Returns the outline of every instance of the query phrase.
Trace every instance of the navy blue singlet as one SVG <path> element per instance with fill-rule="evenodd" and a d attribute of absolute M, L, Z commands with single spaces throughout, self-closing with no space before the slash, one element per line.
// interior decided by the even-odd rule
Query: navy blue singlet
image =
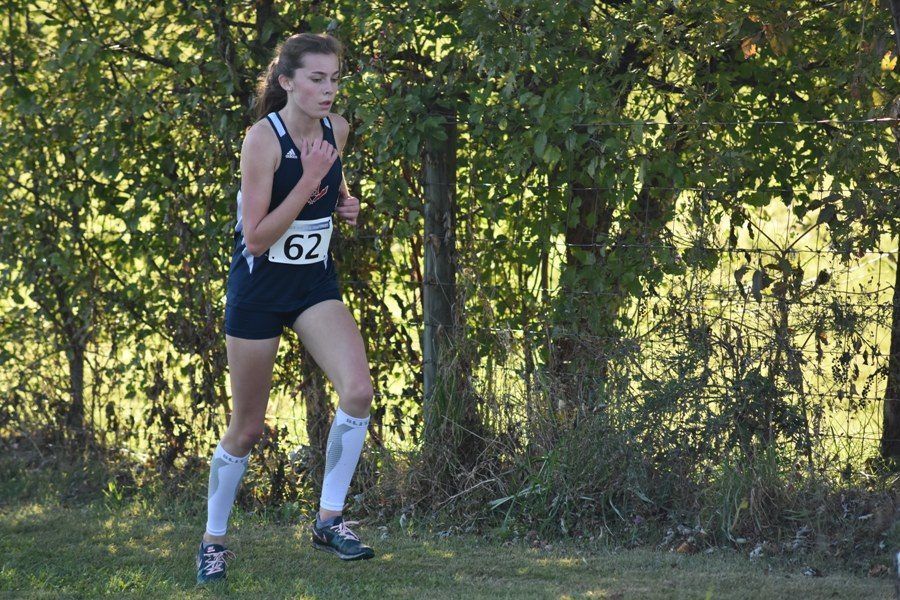
<path fill-rule="evenodd" d="M 233 307 L 271 311 L 293 311 L 306 305 L 309 297 L 327 287 L 336 287 L 336 274 L 330 251 L 324 261 L 312 264 L 286 264 L 269 261 L 268 251 L 255 258 L 247 249 L 243 239 L 241 215 L 241 196 L 238 192 L 234 248 L 227 285 L 227 303 Z M 277 112 L 271 112 L 266 118 L 275 130 L 281 146 L 281 162 L 274 174 L 271 198 L 268 213 L 276 209 L 283 201 L 301 178 L 303 172 L 299 149 L 292 139 Z M 310 199 L 294 220 L 311 220 L 330 217 L 336 208 L 342 177 L 341 161 L 339 156 Z M 324 140 L 337 147 L 330 119 L 321 120 Z"/>

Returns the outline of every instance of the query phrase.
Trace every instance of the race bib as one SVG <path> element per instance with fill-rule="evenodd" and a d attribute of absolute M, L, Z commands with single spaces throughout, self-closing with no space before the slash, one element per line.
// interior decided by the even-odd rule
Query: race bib
<path fill-rule="evenodd" d="M 318 263 L 327 260 L 328 251 L 333 228 L 331 216 L 314 220 L 295 220 L 283 235 L 268 249 L 268 256 L 270 261 L 279 263 L 301 265 Z"/>

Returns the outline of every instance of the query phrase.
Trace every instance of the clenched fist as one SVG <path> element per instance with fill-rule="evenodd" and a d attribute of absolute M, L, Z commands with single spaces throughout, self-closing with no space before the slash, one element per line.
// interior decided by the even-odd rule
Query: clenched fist
<path fill-rule="evenodd" d="M 350 195 L 342 189 L 336 210 L 337 215 L 347 223 L 351 225 L 356 225 L 358 216 L 360 211 L 360 202 L 358 198 Z"/>

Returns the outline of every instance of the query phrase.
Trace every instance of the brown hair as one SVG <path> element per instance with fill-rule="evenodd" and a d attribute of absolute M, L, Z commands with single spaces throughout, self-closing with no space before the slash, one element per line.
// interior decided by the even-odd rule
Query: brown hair
<path fill-rule="evenodd" d="M 340 59 L 343 48 L 337 39 L 327 34 L 302 33 L 293 35 L 286 40 L 277 48 L 275 56 L 269 64 L 267 70 L 259 78 L 256 98 L 254 103 L 256 120 L 260 119 L 269 113 L 283 108 L 287 101 L 287 93 L 281 86 L 277 80 L 280 75 L 292 77 L 295 69 L 303 67 L 303 57 L 307 54 L 316 54 L 335 55 Z"/>

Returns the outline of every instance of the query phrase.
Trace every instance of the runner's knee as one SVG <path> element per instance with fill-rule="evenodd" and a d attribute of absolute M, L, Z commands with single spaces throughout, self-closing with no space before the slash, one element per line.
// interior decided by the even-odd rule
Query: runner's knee
<path fill-rule="evenodd" d="M 373 397 L 373 389 L 370 378 L 366 377 L 355 381 L 345 387 L 340 394 L 340 401 L 343 406 L 352 411 L 353 416 L 361 417 L 367 415 L 369 412 Z"/>
<path fill-rule="evenodd" d="M 238 455 L 243 456 L 250 452 L 262 437 L 264 429 L 262 424 L 257 425 L 247 426 L 229 431 L 226 436 Z"/>

